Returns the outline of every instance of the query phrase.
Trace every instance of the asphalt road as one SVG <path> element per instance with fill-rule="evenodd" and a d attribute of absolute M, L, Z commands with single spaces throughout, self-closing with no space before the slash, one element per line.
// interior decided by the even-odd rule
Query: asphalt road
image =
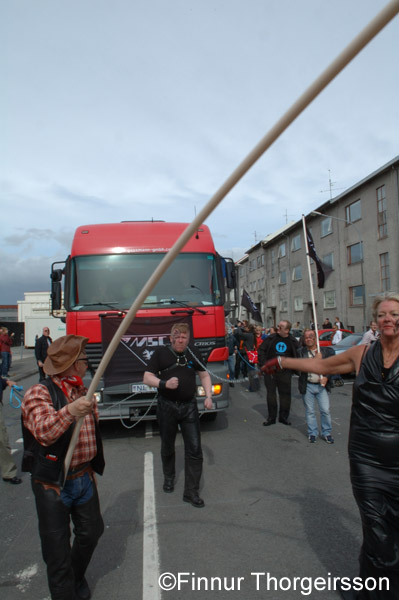
<path fill-rule="evenodd" d="M 319 441 L 312 446 L 307 440 L 302 402 L 296 393 L 293 400 L 290 427 L 279 424 L 267 428 L 261 427 L 266 414 L 264 386 L 259 393 L 247 393 L 245 383 L 232 388 L 230 408 L 213 422 L 202 420 L 204 467 L 201 494 L 207 506 L 200 510 L 182 502 L 183 484 L 183 449 L 181 435 L 177 439 L 177 483 L 173 494 L 163 494 L 159 450 L 160 442 L 155 422 L 142 423 L 130 430 L 117 421 L 101 425 L 107 462 L 105 473 L 98 481 L 105 529 L 87 574 L 94 600 L 156 600 L 205 599 L 215 596 L 224 600 L 236 598 L 288 600 L 309 597 L 322 600 L 340 598 L 334 587 L 333 577 L 354 577 L 357 573 L 357 560 L 361 539 L 361 525 L 350 487 L 346 446 L 352 387 L 349 383 L 331 393 L 334 445 Z M 0 597 L 5 600 L 43 600 L 49 598 L 37 527 L 36 514 L 28 474 L 24 474 L 21 486 L 11 486 L 0 481 L 0 517 L 2 525 L 0 544 Z M 8 405 L 8 394 L 4 399 L 6 420 L 17 463 L 21 457 L 20 410 Z M 29 370 L 20 368 L 18 381 L 25 389 L 37 381 L 37 375 L 26 377 Z M 169 590 L 161 590 L 157 579 L 164 573 L 162 586 Z M 293 390 L 298 386 L 294 377 Z"/>

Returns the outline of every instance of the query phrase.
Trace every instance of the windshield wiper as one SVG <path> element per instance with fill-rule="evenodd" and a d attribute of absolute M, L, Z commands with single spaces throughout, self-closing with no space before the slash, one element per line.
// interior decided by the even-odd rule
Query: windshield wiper
<path fill-rule="evenodd" d="M 176 300 L 173 298 L 172 298 L 168 301 L 172 304 L 176 304 L 182 307 L 186 308 L 191 311 L 197 311 L 201 313 L 202 314 L 207 314 L 207 312 L 201 309 L 196 306 L 191 306 L 186 302 L 188 301 L 180 301 Z"/>
<path fill-rule="evenodd" d="M 127 314 L 127 311 L 122 309 L 114 308 L 113 304 L 118 304 L 118 302 L 107 303 L 101 302 L 95 302 L 91 303 L 86 303 L 80 306 L 88 307 L 95 306 L 103 306 L 115 311 Z"/>

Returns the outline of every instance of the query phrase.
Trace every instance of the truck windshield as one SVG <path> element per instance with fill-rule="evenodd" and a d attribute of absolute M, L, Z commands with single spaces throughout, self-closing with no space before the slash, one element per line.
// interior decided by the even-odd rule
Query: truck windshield
<path fill-rule="evenodd" d="M 67 287 L 66 306 L 67 310 L 80 311 L 109 308 L 116 310 L 129 309 L 135 298 L 165 255 L 154 253 L 152 254 L 124 254 L 77 256 L 71 260 Z M 185 253 L 178 256 L 144 302 L 143 307 L 149 308 L 175 306 L 177 302 L 193 306 L 221 305 L 224 299 L 221 290 L 222 283 L 218 277 L 215 258 L 212 254 Z"/>

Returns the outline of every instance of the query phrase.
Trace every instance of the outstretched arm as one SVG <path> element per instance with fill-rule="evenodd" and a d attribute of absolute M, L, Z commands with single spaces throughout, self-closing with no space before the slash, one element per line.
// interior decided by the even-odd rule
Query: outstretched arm
<path fill-rule="evenodd" d="M 282 357 L 266 362 L 262 370 L 266 372 L 271 372 L 282 369 L 288 369 L 305 372 L 310 372 L 325 375 L 350 373 L 354 371 L 358 372 L 364 350 L 364 346 L 357 346 L 346 351 L 346 352 L 323 359 L 321 357 L 311 358 L 294 358 Z"/>

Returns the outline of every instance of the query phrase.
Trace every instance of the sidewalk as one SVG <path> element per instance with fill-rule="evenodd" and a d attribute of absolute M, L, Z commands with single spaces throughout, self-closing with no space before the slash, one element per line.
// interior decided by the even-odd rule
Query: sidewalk
<path fill-rule="evenodd" d="M 9 378 L 17 382 L 22 380 L 37 373 L 38 375 L 38 369 L 34 353 L 34 349 L 28 349 L 21 347 L 13 348 L 11 368 L 9 374 Z"/>

